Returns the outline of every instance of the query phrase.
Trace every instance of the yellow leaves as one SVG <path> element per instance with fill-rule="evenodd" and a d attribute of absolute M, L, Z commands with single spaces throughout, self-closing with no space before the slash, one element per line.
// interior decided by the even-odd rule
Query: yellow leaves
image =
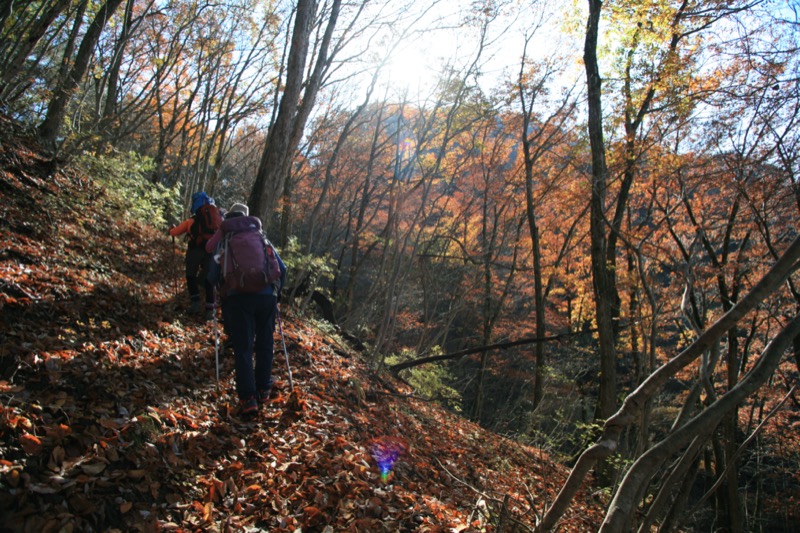
<path fill-rule="evenodd" d="M 210 523 L 213 519 L 212 510 L 213 512 L 213 506 L 210 501 L 203 506 L 202 515 L 203 522 Z"/>

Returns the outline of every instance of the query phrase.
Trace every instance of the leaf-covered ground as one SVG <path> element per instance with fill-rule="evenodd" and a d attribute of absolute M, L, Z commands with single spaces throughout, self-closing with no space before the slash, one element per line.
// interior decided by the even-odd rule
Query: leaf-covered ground
<path fill-rule="evenodd" d="M 284 309 L 284 331 L 295 391 L 290 391 L 279 336 L 276 345 L 276 393 L 256 420 L 248 422 L 236 418 L 231 353 L 221 352 L 217 383 L 213 325 L 188 316 L 182 282 L 182 253 L 163 233 L 125 218 L 124 207 L 114 203 L 92 179 L 66 167 L 57 169 L 4 123 L 0 155 L 0 529 L 12 531 L 246 531 L 296 532 L 381 531 L 524 531 L 535 523 L 536 513 L 553 498 L 566 471 L 536 449 L 526 448 L 490 433 L 432 404 L 413 398 L 402 384 L 370 373 L 360 354 L 289 309 Z M 560 531 L 596 531 L 600 508 L 588 497 L 566 516 Z"/>

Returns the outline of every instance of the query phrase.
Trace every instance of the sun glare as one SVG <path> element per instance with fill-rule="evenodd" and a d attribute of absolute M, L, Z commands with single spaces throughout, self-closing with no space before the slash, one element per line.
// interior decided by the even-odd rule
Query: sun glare
<path fill-rule="evenodd" d="M 442 50 L 437 51 L 433 40 L 415 40 L 417 41 L 403 43 L 399 46 L 386 66 L 384 78 L 392 91 L 410 96 L 426 92 L 434 86 L 441 71 L 441 65 L 443 61 Z"/>
<path fill-rule="evenodd" d="M 463 76 L 474 76 L 483 87 L 493 87 L 506 72 L 519 70 L 519 58 L 523 45 L 523 32 L 513 17 L 497 17 L 484 35 L 475 21 L 465 21 L 463 3 L 452 0 L 444 0 L 429 8 L 419 7 L 426 12 L 411 26 L 389 29 L 385 42 L 386 47 L 391 47 L 390 58 L 382 69 L 381 82 L 388 86 L 390 93 L 397 96 L 424 100 L 431 96 L 443 73 L 450 70 Z M 533 43 L 527 55 L 533 55 L 534 51 L 546 51 L 551 43 L 540 40 Z M 403 35 L 408 36 L 397 44 L 397 40 Z M 377 57 L 385 57 L 380 52 L 376 52 Z"/>

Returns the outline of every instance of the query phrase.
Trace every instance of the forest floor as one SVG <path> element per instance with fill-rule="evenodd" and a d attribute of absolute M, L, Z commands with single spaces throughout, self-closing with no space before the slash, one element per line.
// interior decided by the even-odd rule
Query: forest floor
<path fill-rule="evenodd" d="M 370 371 L 361 354 L 314 321 L 285 308 L 283 330 L 295 388 L 290 390 L 284 355 L 277 332 L 275 371 L 277 393 L 253 421 L 237 419 L 231 354 L 222 350 L 217 381 L 214 324 L 189 316 L 183 285 L 182 245 L 174 245 L 165 232 L 129 219 L 98 183 L 67 166 L 56 169 L 30 142 L 9 133 L 8 124 L 0 124 L 0 339 L 0 531 L 201 531 L 340 532 L 526 531 L 536 523 L 536 515 L 553 500 L 568 471 L 542 452 L 491 433 L 434 404 L 414 397 L 403 383 Z M 596 531 L 602 516 L 601 504 L 583 492 L 564 518 L 559 531 Z"/>

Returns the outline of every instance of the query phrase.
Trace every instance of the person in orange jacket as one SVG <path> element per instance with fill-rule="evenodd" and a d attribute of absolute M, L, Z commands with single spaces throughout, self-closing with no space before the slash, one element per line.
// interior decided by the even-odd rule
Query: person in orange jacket
<path fill-rule="evenodd" d="M 203 310 L 200 301 L 199 277 L 202 277 L 205 296 L 205 320 L 211 320 L 215 312 L 215 287 L 207 279 L 207 274 L 209 263 L 212 259 L 212 255 L 206 252 L 205 245 L 218 228 L 221 222 L 221 215 L 213 200 L 203 190 L 192 195 L 191 217 L 169 229 L 169 235 L 175 237 L 184 234 L 188 235 L 185 259 L 185 269 L 186 283 L 190 298 L 190 313 L 199 313 Z"/>

